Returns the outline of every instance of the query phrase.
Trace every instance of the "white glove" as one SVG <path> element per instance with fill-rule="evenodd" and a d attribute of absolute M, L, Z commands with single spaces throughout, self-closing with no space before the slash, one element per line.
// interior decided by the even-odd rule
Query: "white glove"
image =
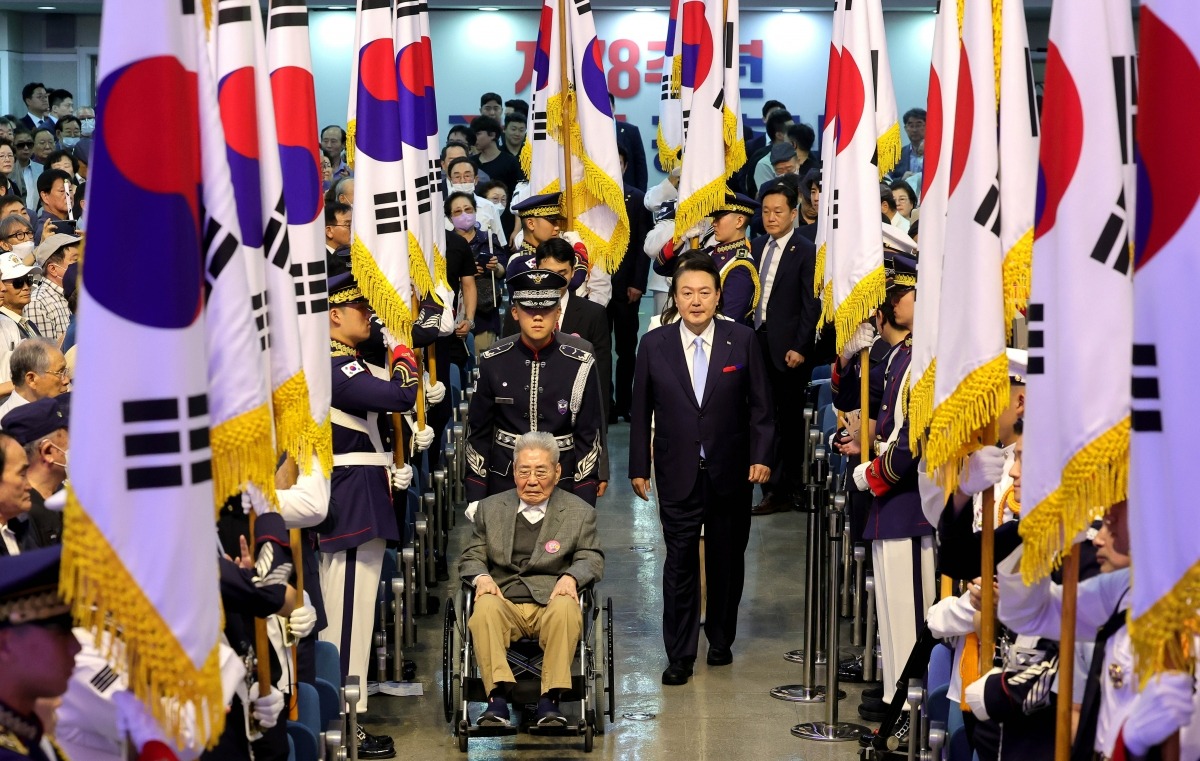
<path fill-rule="evenodd" d="M 712 219 L 705 217 L 684 233 L 683 240 L 694 238 L 702 238 L 712 231 Z"/>
<path fill-rule="evenodd" d="M 871 463 L 867 462 L 856 466 L 853 472 L 853 479 L 855 484 L 859 491 L 869 491 L 870 487 L 866 476 L 866 472 Z"/>
<path fill-rule="evenodd" d="M 842 358 L 848 360 L 858 354 L 864 349 L 869 349 L 874 342 L 876 334 L 873 326 L 866 322 L 859 324 L 855 331 L 846 343 L 841 353 Z"/>
<path fill-rule="evenodd" d="M 1142 692 L 1137 695 L 1122 730 L 1126 747 L 1135 755 L 1142 756 L 1152 747 L 1160 744 L 1176 731 L 1190 723 L 1193 710 L 1193 675 L 1179 672 L 1168 672 L 1153 677 Z"/>
<path fill-rule="evenodd" d="M 959 488 L 964 494 L 971 495 L 977 494 L 993 486 L 1002 479 L 1006 457 L 1005 452 L 1002 448 L 994 446 L 986 446 L 971 454 L 964 467 L 959 479 Z"/>
<path fill-rule="evenodd" d="M 304 594 L 304 604 L 294 609 L 289 619 L 289 627 L 292 634 L 298 641 L 312 633 L 317 621 L 317 615 L 315 609 L 311 604 L 311 600 L 307 591 Z"/>
<path fill-rule="evenodd" d="M 417 451 L 425 451 L 432 445 L 435 436 L 433 429 L 429 426 L 425 426 L 413 431 L 412 438 L 416 445 Z"/>
<path fill-rule="evenodd" d="M 469 503 L 465 510 L 465 515 L 468 521 L 473 522 L 474 517 L 479 505 L 479 501 L 477 500 Z"/>
<path fill-rule="evenodd" d="M 249 699 L 252 707 L 251 714 L 261 728 L 269 729 L 275 726 L 284 706 L 284 698 L 282 692 L 272 687 L 266 696 L 259 698 L 259 683 L 255 682 L 251 687 L 249 693 Z"/>
<path fill-rule="evenodd" d="M 430 385 L 428 373 L 424 373 L 424 389 L 426 401 L 428 405 L 434 405 L 438 404 L 445 398 L 446 392 L 446 385 L 442 382 L 438 381 Z"/>
<path fill-rule="evenodd" d="M 407 491 L 413 480 L 413 471 L 411 465 L 406 463 L 402 466 L 391 465 L 389 468 L 393 488 L 398 491 Z"/>
<path fill-rule="evenodd" d="M 120 733 L 129 735 L 134 746 L 139 750 L 147 743 L 155 740 L 164 741 L 165 734 L 143 703 L 134 693 L 128 690 L 122 690 L 111 696 L 117 710 L 117 728 Z"/>
<path fill-rule="evenodd" d="M 987 678 L 994 674 L 1001 673 L 998 669 L 993 668 L 974 682 L 966 686 L 963 695 L 974 716 L 981 721 L 987 721 L 989 717 L 986 709 L 985 694 L 985 687 Z"/>
<path fill-rule="evenodd" d="M 576 231 L 569 230 L 560 232 L 560 237 L 567 242 L 574 248 L 575 244 L 582 244 L 582 239 Z"/>

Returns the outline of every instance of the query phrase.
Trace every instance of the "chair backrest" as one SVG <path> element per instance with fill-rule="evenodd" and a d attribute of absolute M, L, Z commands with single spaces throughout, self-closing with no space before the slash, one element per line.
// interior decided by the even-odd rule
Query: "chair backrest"
<path fill-rule="evenodd" d="M 296 761 L 296 755 L 295 746 L 294 742 L 290 736 L 288 738 L 288 744 L 289 750 L 288 757 L 288 761 Z"/>
<path fill-rule="evenodd" d="M 831 364 L 822 364 L 813 368 L 811 379 L 813 383 L 814 383 L 820 380 L 828 380 L 831 376 Z"/>
<path fill-rule="evenodd" d="M 938 721 L 947 722 L 949 713 L 950 705 L 948 697 L 948 684 L 941 684 L 928 693 L 927 704 L 927 710 L 931 721 Z"/>
<path fill-rule="evenodd" d="M 315 681 L 315 688 L 319 698 L 320 708 L 320 726 L 328 727 L 331 721 L 337 720 L 340 716 L 341 704 L 337 686 L 319 677 Z"/>
<path fill-rule="evenodd" d="M 317 678 L 325 680 L 339 689 L 343 684 L 341 671 L 339 651 L 334 643 L 317 640 L 316 644 L 315 670 Z"/>
<path fill-rule="evenodd" d="M 298 721 L 310 730 L 313 734 L 314 738 L 319 736 L 322 727 L 320 699 L 316 689 L 313 685 L 305 682 L 298 682 Z"/>
<path fill-rule="evenodd" d="M 953 667 L 953 651 L 944 644 L 938 644 L 933 649 L 931 653 L 928 672 L 927 685 L 930 690 L 942 685 L 948 685 L 950 681 Z"/>
<path fill-rule="evenodd" d="M 289 743 L 289 758 L 298 761 L 317 761 L 318 757 L 317 747 L 319 734 L 313 734 L 310 728 L 299 722 L 288 721 L 287 728 Z"/>

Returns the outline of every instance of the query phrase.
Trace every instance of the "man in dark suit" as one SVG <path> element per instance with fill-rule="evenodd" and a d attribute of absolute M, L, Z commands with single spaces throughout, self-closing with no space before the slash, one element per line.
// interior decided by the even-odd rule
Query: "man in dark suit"
<path fill-rule="evenodd" d="M 595 510 L 580 498 L 554 487 L 562 475 L 558 443 L 550 433 L 535 431 L 520 435 L 514 443 L 514 480 L 516 488 L 483 499 L 473 517 L 474 532 L 460 559 L 460 577 L 475 588 L 474 609 L 468 622 L 481 674 L 489 696 L 488 706 L 477 722 L 482 726 L 504 726 L 509 723 L 508 698 L 516 680 L 505 658 L 508 645 L 522 636 L 538 637 L 544 653 L 540 700 L 535 720 L 539 726 L 566 726 L 566 720 L 558 708 L 558 694 L 571 686 L 571 666 L 583 626 L 577 590 L 602 579 L 604 558 L 597 536 Z"/>
<path fill-rule="evenodd" d="M 771 387 L 778 433 L 772 467 L 773 481 L 764 487 L 764 500 L 751 512 L 758 515 L 789 509 L 798 492 L 800 481 L 802 418 L 804 391 L 811 376 L 811 356 L 821 304 L 814 294 L 815 245 L 795 230 L 798 202 L 797 194 L 790 184 L 780 183 L 770 186 L 762 200 L 763 225 L 767 232 L 752 242 L 752 254 L 758 267 L 763 295 L 754 313 L 754 323 Z"/>
<path fill-rule="evenodd" d="M 627 163 L 623 164 L 623 182 L 625 188 L 635 188 L 643 192 L 647 189 L 648 177 L 648 170 L 645 147 L 639 128 L 627 122 L 617 120 L 615 116 L 615 98 L 609 93 L 610 109 L 613 112 L 618 145 L 624 147 L 628 158 Z"/>
<path fill-rule="evenodd" d="M 654 224 L 652 216 L 644 204 L 644 195 L 641 190 L 625 186 L 625 204 L 630 227 L 630 239 L 628 249 L 617 270 L 612 276 L 612 297 L 607 306 L 608 321 L 616 353 L 616 377 L 613 396 L 610 400 L 609 424 L 616 423 L 618 415 L 629 418 L 640 319 L 639 314 L 640 301 L 646 290 L 650 265 L 650 259 L 643 255 L 644 240 Z M 627 154 L 624 146 L 617 145 L 623 171 L 627 166 Z"/>
<path fill-rule="evenodd" d="M 661 677 L 664 685 L 684 685 L 690 677 L 697 652 L 700 622 L 699 545 L 702 527 L 706 536 L 705 568 L 707 583 L 707 603 L 704 628 L 709 645 L 707 664 L 714 666 L 730 664 L 744 577 L 744 556 L 750 529 L 750 513 L 753 484 L 768 482 L 774 428 L 768 380 L 753 330 L 732 321 L 715 319 L 721 294 L 719 274 L 710 256 L 690 253 L 682 258 L 672 279 L 672 295 L 680 318 L 646 334 L 638 350 L 633 399 L 629 475 L 636 495 L 649 499 L 652 451 L 657 484 L 659 508 L 667 551 L 664 569 L 664 640 L 670 664 Z M 652 443 L 651 414 L 658 432 Z"/>

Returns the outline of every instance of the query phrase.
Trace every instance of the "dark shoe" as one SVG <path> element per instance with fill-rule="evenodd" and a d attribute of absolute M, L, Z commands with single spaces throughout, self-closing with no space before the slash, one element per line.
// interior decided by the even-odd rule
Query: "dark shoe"
<path fill-rule="evenodd" d="M 359 726 L 358 735 L 358 759 L 387 759 L 396 757 L 395 748 L 390 744 L 384 744 L 384 738 L 390 742 L 391 738 L 384 736 L 377 736 L 367 733 Z"/>
<path fill-rule="evenodd" d="M 886 717 L 888 707 L 886 703 L 865 697 L 863 701 L 858 707 L 859 716 L 868 721 L 881 722 Z"/>
<path fill-rule="evenodd" d="M 539 727 L 566 727 L 568 722 L 566 717 L 560 712 L 558 702 L 547 697 L 543 696 L 540 700 L 538 704 L 535 716 L 535 724 Z"/>
<path fill-rule="evenodd" d="M 839 680 L 846 683 L 854 682 L 863 682 L 863 661 L 861 657 L 853 657 L 839 662 L 838 669 Z"/>
<path fill-rule="evenodd" d="M 864 689 L 862 693 L 864 698 L 870 698 L 882 701 L 884 697 L 884 693 L 882 685 Z"/>
<path fill-rule="evenodd" d="M 477 721 L 477 725 L 482 727 L 491 726 L 507 727 L 511 725 L 508 703 L 503 697 L 493 696 L 488 699 L 487 709 L 480 716 Z"/>
<path fill-rule="evenodd" d="M 693 668 L 691 663 L 684 661 L 672 661 L 666 670 L 662 673 L 662 684 L 671 686 L 684 685 L 693 674 Z"/>
<path fill-rule="evenodd" d="M 394 743 L 393 738 L 387 735 L 378 735 L 367 732 L 360 724 L 357 729 L 357 735 L 360 743 L 366 740 L 374 742 L 386 748 L 394 748 Z"/>
<path fill-rule="evenodd" d="M 764 497 L 762 501 L 751 510 L 751 514 L 756 516 L 767 515 L 791 509 L 791 500 L 773 494 Z"/>
<path fill-rule="evenodd" d="M 724 648 L 710 647 L 707 654 L 707 664 L 710 666 L 720 666 L 732 664 L 733 659 L 732 651 L 728 648 Z"/>

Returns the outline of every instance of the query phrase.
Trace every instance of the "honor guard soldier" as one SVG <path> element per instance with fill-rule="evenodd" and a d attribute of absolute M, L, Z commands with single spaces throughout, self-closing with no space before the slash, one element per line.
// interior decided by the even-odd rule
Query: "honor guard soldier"
<path fill-rule="evenodd" d="M 351 274 L 330 278 L 329 288 L 332 379 L 331 414 L 334 456 L 331 489 L 334 508 L 327 529 L 320 535 L 321 583 L 328 623 L 320 638 L 338 645 L 343 674 L 359 676 L 364 687 L 371 653 L 375 605 L 386 542 L 400 540 L 399 528 L 392 502 L 392 489 L 407 490 L 412 477 L 411 466 L 393 467 L 391 454 L 383 449 L 378 427 L 378 414 L 409 411 L 415 404 L 419 380 L 416 360 L 410 348 L 400 345 L 391 351 L 391 372 L 371 368 L 356 354 L 356 346 L 370 336 L 372 311 Z M 360 758 L 368 757 L 361 751 L 371 746 L 373 735 L 364 740 L 360 730 Z M 358 703 L 359 711 L 366 711 L 367 700 L 365 687 Z"/>
<path fill-rule="evenodd" d="M 568 285 L 564 277 L 545 270 L 530 270 L 509 280 L 513 291 L 513 313 L 520 326 L 520 334 L 504 339 L 480 355 L 480 377 L 470 407 L 467 425 L 467 462 L 466 495 L 469 503 L 513 488 L 513 448 L 518 437 L 529 431 L 546 431 L 557 438 L 563 475 L 557 486 L 595 505 L 599 483 L 599 467 L 603 445 L 603 408 L 594 354 L 555 329 L 559 315 L 561 290 Z"/>
<path fill-rule="evenodd" d="M 561 191 L 531 196 L 513 204 L 512 210 L 520 220 L 522 236 L 521 246 L 511 257 L 506 267 L 506 283 L 511 297 L 514 287 L 515 277 L 536 267 L 536 248 L 542 243 L 560 235 L 561 225 L 565 217 L 561 204 Z M 573 245 L 578 256 L 569 286 L 572 292 L 581 285 L 587 277 L 588 265 L 586 250 L 581 245 Z"/>
<path fill-rule="evenodd" d="M 73 633 L 69 606 L 62 602 L 58 592 L 61 548 L 57 547 L 37 549 L 0 559 L 0 760 L 25 759 L 48 761 L 66 758 L 53 744 L 45 741 L 43 724 L 35 710 L 35 703 L 42 698 L 56 698 L 66 692 L 80 646 Z"/>
<path fill-rule="evenodd" d="M 761 207 L 757 202 L 745 195 L 727 189 L 722 205 L 712 213 L 712 230 L 715 244 L 703 250 L 711 256 L 720 274 L 722 298 L 720 312 L 725 317 L 749 326 L 753 325 L 753 315 L 761 295 L 759 275 L 746 234 L 751 219 Z M 678 263 L 678 255 L 686 251 L 686 247 L 676 247 L 668 245 L 657 255 L 653 268 L 659 274 L 670 278 Z"/>

